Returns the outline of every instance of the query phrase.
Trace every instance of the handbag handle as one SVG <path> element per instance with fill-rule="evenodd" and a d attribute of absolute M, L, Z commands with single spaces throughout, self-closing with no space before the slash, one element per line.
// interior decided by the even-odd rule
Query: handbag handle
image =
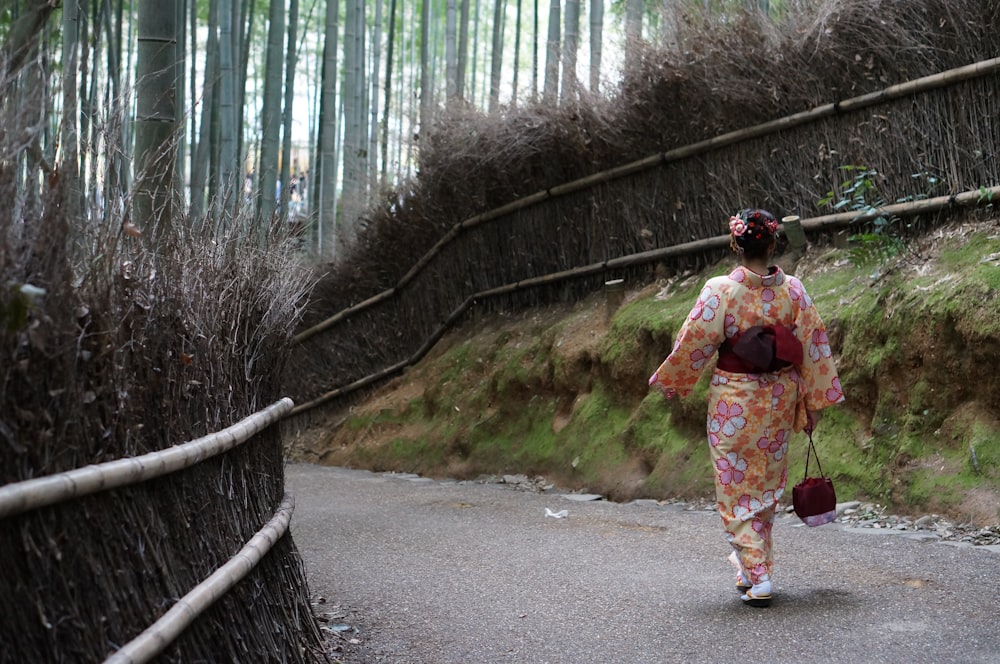
<path fill-rule="evenodd" d="M 823 473 L 819 458 L 814 445 L 812 435 L 812 429 L 806 429 L 809 440 L 809 444 L 807 448 L 805 466 L 805 477 L 809 477 L 808 469 L 810 456 L 815 456 L 817 466 L 821 477 L 825 477 L 825 474 Z"/>

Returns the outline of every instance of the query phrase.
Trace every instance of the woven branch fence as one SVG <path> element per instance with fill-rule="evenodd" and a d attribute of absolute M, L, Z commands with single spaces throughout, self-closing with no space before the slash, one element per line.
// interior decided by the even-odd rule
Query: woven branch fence
<path fill-rule="evenodd" d="M 55 661 L 73 652 L 78 661 L 95 661 L 94 653 L 103 651 L 111 662 L 145 662 L 161 656 L 170 662 L 212 659 L 204 644 L 219 643 L 217 653 L 224 657 L 243 651 L 247 661 L 299 661 L 300 633 L 317 629 L 310 615 L 287 615 L 299 607 L 268 591 L 271 569 L 267 580 L 257 576 L 260 564 L 273 551 L 272 559 L 283 560 L 293 546 L 285 536 L 294 503 L 287 492 L 274 513 L 266 514 L 267 495 L 258 506 L 241 501 L 231 506 L 232 523 L 220 523 L 215 514 L 203 515 L 203 505 L 178 504 L 175 476 L 180 472 L 235 499 L 242 495 L 233 483 L 248 484 L 238 469 L 252 458 L 282 453 L 275 425 L 293 409 L 292 400 L 284 398 L 221 431 L 167 449 L 0 486 L 0 522 L 9 535 L 0 539 L 5 572 L 20 578 L 19 593 L 4 600 L 8 607 L 16 606 L 27 619 L 18 624 L 6 618 L 2 661 Z M 271 631 L 271 650 L 250 652 L 233 641 L 232 603 L 254 604 L 261 632 Z M 201 528 L 226 531 L 234 554 L 228 561 L 210 560 L 215 569 L 194 569 L 207 554 L 191 555 L 190 544 L 200 549 L 198 533 Z M 119 547 L 116 570 L 104 570 L 96 547 Z M 188 542 L 164 542 L 161 537 L 175 528 L 178 520 L 194 533 Z M 113 509 L 115 529 L 105 533 L 90 516 L 96 507 L 104 517 Z M 89 579 L 72 577 L 74 571 L 86 569 L 96 578 L 114 579 L 114 583 L 94 587 Z M 128 633 L 137 616 L 147 616 L 149 627 L 137 635 Z M 248 542 L 235 539 L 252 519 L 259 519 Z M 76 509 L 78 529 L 68 532 L 64 513 Z M 299 572 L 288 568 L 278 581 L 295 585 Z M 150 512 L 134 514 L 133 505 L 157 506 Z M 160 618 L 149 614 L 150 607 L 169 607 Z M 280 488 L 283 478 L 276 477 L 268 483 Z M 294 625 L 294 632 L 285 633 L 284 625 Z M 313 653 L 313 660 L 325 659 L 320 653 Z M 83 610 L 70 614 L 72 605 Z M 201 542 L 212 542 L 216 533 Z"/>
<path fill-rule="evenodd" d="M 492 298 L 587 277 L 612 271 L 662 261 L 673 258 L 713 250 L 723 249 L 729 246 L 730 238 L 728 234 L 663 248 L 647 251 L 565 271 L 503 285 L 495 288 L 478 292 L 465 299 L 410 357 L 387 368 L 321 395 L 311 401 L 295 406 L 290 412 L 290 416 L 299 414 L 355 392 L 392 376 L 420 361 L 443 336 L 475 304 Z M 1000 199 L 1000 187 L 990 187 L 954 195 L 886 206 L 860 213 L 852 212 L 827 215 L 800 221 L 803 230 L 816 232 L 831 229 L 838 229 L 867 222 L 884 215 L 903 218 L 955 208 L 987 204 Z"/>
<path fill-rule="evenodd" d="M 722 257 L 726 243 L 718 238 L 730 213 L 742 207 L 765 207 L 780 217 L 791 213 L 805 217 L 830 190 L 839 191 L 844 176 L 841 166 L 861 165 L 878 170 L 878 191 L 888 201 L 940 196 L 947 202 L 1000 181 L 1000 58 L 993 58 L 803 112 L 655 155 L 627 165 L 543 191 L 455 224 L 394 286 L 341 311 L 295 336 L 298 346 L 287 367 L 286 389 L 299 405 L 296 414 L 333 402 L 404 368 L 428 341 L 439 338 L 442 327 L 476 304 L 486 309 L 520 308 L 591 293 L 612 278 L 643 283 L 658 274 L 698 269 Z M 944 221 L 951 206 L 929 207 L 912 205 L 918 229 Z M 803 222 L 804 228 L 818 235 L 831 224 L 829 216 Z M 687 247 L 686 251 L 651 255 L 658 247 Z M 546 275 L 575 272 L 574 279 L 546 279 Z M 474 295 L 497 290 L 505 297 L 478 298 Z M 506 288 L 532 282 L 533 288 Z M 863 222 L 852 214 L 846 223 Z"/>

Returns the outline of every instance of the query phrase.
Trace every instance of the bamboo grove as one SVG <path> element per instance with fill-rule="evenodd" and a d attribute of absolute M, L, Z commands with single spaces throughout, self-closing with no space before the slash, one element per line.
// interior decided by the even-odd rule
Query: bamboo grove
<path fill-rule="evenodd" d="M 0 5 L 0 29 L 11 75 L 26 61 L 45 90 L 41 130 L 31 146 L 44 163 L 74 181 L 75 194 L 90 216 L 107 216 L 111 207 L 129 202 L 139 230 L 167 216 L 174 205 L 194 222 L 220 226 L 247 207 L 262 228 L 277 217 L 305 235 L 308 249 L 327 260 L 336 255 L 336 244 L 352 237 L 359 216 L 379 194 L 416 175 L 420 156 L 444 109 L 462 108 L 485 114 L 530 102 L 551 104 L 583 94 L 599 94 L 617 76 L 623 57 L 637 58 L 643 38 L 664 34 L 673 7 L 647 8 L 637 0 L 611 5 L 606 16 L 603 0 L 550 0 L 547 7 L 534 0 L 429 0 L 415 4 L 396 0 L 166 0 L 75 0 L 59 4 L 41 0 L 9 0 Z M 676 8 L 709 6 L 721 17 L 749 6 L 776 14 L 787 2 L 678 0 Z"/>

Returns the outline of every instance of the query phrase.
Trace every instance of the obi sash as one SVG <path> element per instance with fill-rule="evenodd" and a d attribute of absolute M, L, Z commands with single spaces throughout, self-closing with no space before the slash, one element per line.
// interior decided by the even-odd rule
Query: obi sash
<path fill-rule="evenodd" d="M 729 339 L 719 349 L 717 368 L 731 373 L 767 373 L 776 372 L 786 367 L 802 364 L 803 348 L 792 329 L 783 325 L 757 325 Z"/>

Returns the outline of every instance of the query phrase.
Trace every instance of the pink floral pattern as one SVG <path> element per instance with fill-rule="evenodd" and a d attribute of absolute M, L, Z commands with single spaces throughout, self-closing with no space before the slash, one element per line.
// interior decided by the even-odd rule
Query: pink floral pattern
<path fill-rule="evenodd" d="M 691 354 L 692 369 L 701 369 L 714 354 L 715 348 L 709 344 L 705 346 L 694 350 Z"/>
<path fill-rule="evenodd" d="M 826 397 L 829 402 L 834 403 L 838 403 L 844 399 L 844 394 L 840 382 L 839 377 L 834 377 L 831 387 L 826 392 Z"/>
<path fill-rule="evenodd" d="M 695 306 L 692 310 L 689 319 L 693 321 L 701 320 L 705 322 L 711 322 L 715 319 L 717 310 L 721 303 L 720 297 L 712 292 L 707 286 L 702 291 Z"/>
<path fill-rule="evenodd" d="M 748 465 L 746 459 L 740 459 L 736 452 L 731 452 L 725 456 L 716 460 L 716 466 L 719 471 L 718 480 L 721 484 L 727 485 L 734 484 L 738 484 L 743 481 Z"/>
<path fill-rule="evenodd" d="M 743 416 L 743 407 L 738 403 L 728 403 L 724 401 L 720 401 L 717 406 L 717 417 L 720 423 L 720 429 L 724 436 L 731 437 L 737 434 L 736 432 L 744 428 L 746 424 L 746 420 Z"/>
<path fill-rule="evenodd" d="M 773 439 L 765 435 L 761 437 L 756 444 L 758 448 L 774 456 L 775 460 L 779 460 L 787 453 L 788 445 L 789 432 L 785 430 L 779 430 Z"/>
<path fill-rule="evenodd" d="M 822 329 L 815 329 L 812 333 L 808 349 L 808 353 L 810 357 L 814 362 L 818 362 L 822 358 L 828 358 L 832 357 L 832 353 L 826 331 Z"/>
<path fill-rule="evenodd" d="M 689 395 L 721 343 L 754 325 L 780 324 L 793 328 L 805 351 L 802 365 L 775 373 L 755 374 L 730 373 L 716 368 L 712 375 L 706 424 L 710 453 L 715 472 L 717 506 L 727 537 L 754 584 L 772 575 L 772 526 L 776 507 L 786 488 L 788 455 L 793 431 L 801 431 L 806 423 L 806 410 L 820 410 L 845 399 L 825 326 L 800 280 L 787 276 L 779 269 L 762 276 L 740 266 L 725 276 L 711 278 L 705 285 L 693 309 L 678 332 L 674 349 L 650 378 L 650 384 L 681 397 Z"/>
<path fill-rule="evenodd" d="M 724 320 L 725 329 L 724 329 L 726 338 L 731 338 L 740 332 L 736 320 L 735 315 L 726 313 Z"/>

